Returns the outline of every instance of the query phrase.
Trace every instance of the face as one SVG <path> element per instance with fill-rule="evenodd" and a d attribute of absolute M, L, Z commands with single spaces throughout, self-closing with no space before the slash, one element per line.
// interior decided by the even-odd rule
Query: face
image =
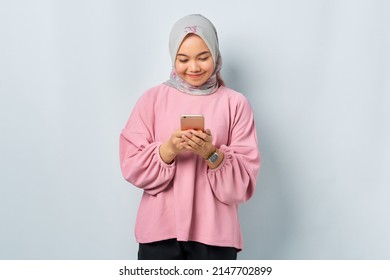
<path fill-rule="evenodd" d="M 210 77 L 214 70 L 214 62 L 210 51 L 204 41 L 198 36 L 194 34 L 189 34 L 183 41 L 177 53 L 175 64 L 176 72 L 181 78 L 189 84 L 193 86 L 200 86 L 206 82 Z"/>

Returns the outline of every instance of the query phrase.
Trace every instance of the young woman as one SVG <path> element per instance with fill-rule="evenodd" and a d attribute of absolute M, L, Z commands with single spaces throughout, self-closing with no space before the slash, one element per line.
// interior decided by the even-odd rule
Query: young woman
<path fill-rule="evenodd" d="M 169 47 L 172 60 L 172 72 L 168 81 L 146 91 L 139 99 L 120 137 L 120 155 L 121 167 L 124 178 L 133 185 L 144 191 L 138 212 L 135 231 L 137 241 L 139 245 L 138 259 L 236 259 L 243 245 L 238 216 L 238 205 L 248 200 L 253 195 L 260 164 L 256 132 L 252 109 L 247 99 L 241 94 L 225 87 L 220 75 L 222 65 L 216 30 L 211 22 L 201 15 L 189 15 L 175 23 L 170 34 Z M 192 129 L 180 130 L 180 117 L 186 114 L 200 114 L 204 116 L 206 127 L 203 131 Z"/>

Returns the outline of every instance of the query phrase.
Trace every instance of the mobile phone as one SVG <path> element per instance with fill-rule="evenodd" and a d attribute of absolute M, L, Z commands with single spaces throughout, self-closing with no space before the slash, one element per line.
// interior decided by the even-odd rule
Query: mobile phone
<path fill-rule="evenodd" d="M 181 130 L 187 130 L 191 129 L 204 131 L 204 122 L 205 124 L 204 116 L 200 114 L 196 115 L 182 115 L 181 118 L 180 123 L 181 121 Z"/>

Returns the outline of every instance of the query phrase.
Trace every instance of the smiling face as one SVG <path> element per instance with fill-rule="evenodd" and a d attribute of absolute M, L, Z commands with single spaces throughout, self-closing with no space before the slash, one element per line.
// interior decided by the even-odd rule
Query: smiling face
<path fill-rule="evenodd" d="M 210 78 L 213 73 L 214 69 L 214 62 L 210 51 L 204 41 L 198 36 L 194 34 L 189 34 L 183 41 L 177 53 L 176 58 L 175 65 L 176 73 L 185 81 L 189 84 L 193 86 L 201 86 Z"/>

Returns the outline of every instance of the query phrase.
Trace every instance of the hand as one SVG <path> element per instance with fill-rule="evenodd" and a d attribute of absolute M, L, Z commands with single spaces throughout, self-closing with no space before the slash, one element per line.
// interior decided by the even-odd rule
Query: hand
<path fill-rule="evenodd" d="M 179 130 L 175 130 L 171 135 L 170 139 L 169 139 L 161 145 L 159 150 L 161 159 L 166 163 L 171 163 L 180 152 L 186 151 L 186 145 L 187 145 L 184 139 L 183 140 L 183 135 L 187 132 Z"/>
<path fill-rule="evenodd" d="M 212 139 L 211 131 L 207 128 L 205 132 L 202 131 L 192 130 L 185 131 L 185 132 L 182 137 L 185 141 L 184 145 L 185 149 L 193 152 L 199 155 L 205 159 L 207 159 L 212 152 L 215 151 L 215 147 L 212 143 L 213 137 Z"/>
<path fill-rule="evenodd" d="M 170 138 L 168 141 L 168 148 L 170 148 L 171 152 L 177 154 L 181 152 L 186 150 L 185 148 L 186 144 L 183 138 L 183 136 L 185 133 L 186 132 L 181 130 L 177 130 L 172 133 Z"/>

